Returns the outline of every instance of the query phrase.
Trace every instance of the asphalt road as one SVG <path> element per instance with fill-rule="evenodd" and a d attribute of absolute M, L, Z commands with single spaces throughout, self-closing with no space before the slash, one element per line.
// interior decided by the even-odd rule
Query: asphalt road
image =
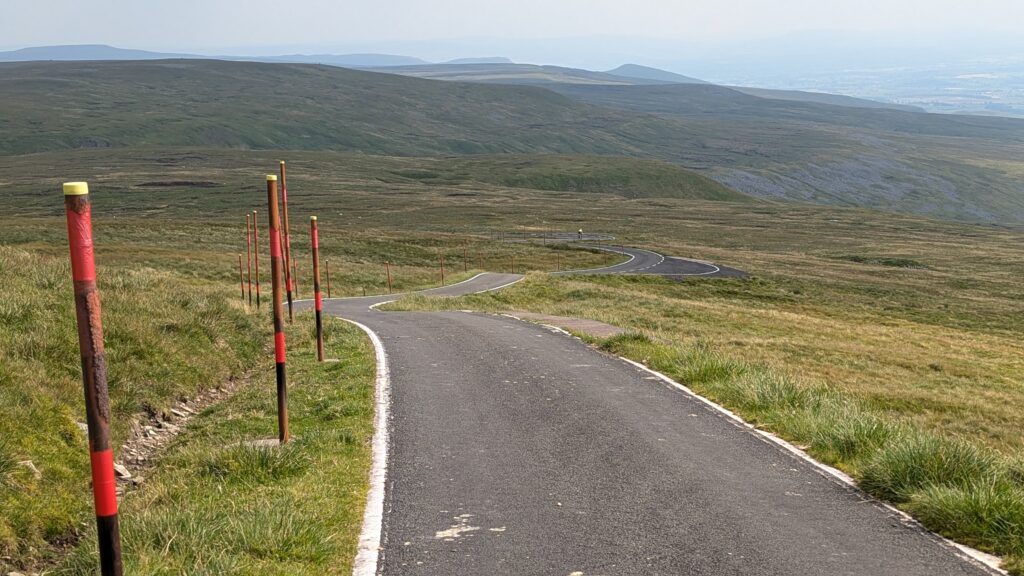
<path fill-rule="evenodd" d="M 648 250 L 626 247 L 590 244 L 580 244 L 584 248 L 589 248 L 622 254 L 630 258 L 626 262 L 603 268 L 558 272 L 553 274 L 560 275 L 626 274 L 657 275 L 672 277 L 747 277 L 748 273 L 735 269 L 699 261 L 667 256 Z"/>
<path fill-rule="evenodd" d="M 358 574 L 451 576 L 489 574 L 585 576 L 594 575 L 977 575 L 994 573 L 957 555 L 948 544 L 731 419 L 696 398 L 621 360 L 601 353 L 564 334 L 508 317 L 466 313 L 382 313 L 367 308 L 392 296 L 324 301 L 327 312 L 359 323 L 376 336 L 384 353 L 382 403 L 386 424 L 387 450 L 376 444 L 375 454 L 387 471 L 381 503 L 371 494 Z M 495 289 L 517 280 L 517 275 L 487 274 L 431 293 L 453 295 Z M 640 273 L 668 265 L 639 252 L 631 263 Z"/>

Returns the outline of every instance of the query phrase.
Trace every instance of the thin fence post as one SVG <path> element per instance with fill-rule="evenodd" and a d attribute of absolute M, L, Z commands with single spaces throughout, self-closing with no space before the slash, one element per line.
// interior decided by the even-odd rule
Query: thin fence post
<path fill-rule="evenodd" d="M 282 298 L 282 283 L 283 261 L 277 191 L 277 176 L 268 174 L 267 179 L 268 208 L 270 222 L 269 235 L 272 273 L 273 313 L 273 321 L 275 337 L 275 360 L 277 391 L 279 444 L 284 444 L 289 440 L 287 402 L 286 351 Z"/>
<path fill-rule="evenodd" d="M 464 272 L 465 274 L 468 270 L 468 262 L 467 249 L 464 245 L 463 250 L 463 254 Z"/>
<path fill-rule="evenodd" d="M 329 260 L 325 260 L 326 281 L 327 285 L 327 296 L 330 300 L 331 296 L 331 286 L 330 275 Z"/>
<path fill-rule="evenodd" d="M 259 263 L 259 248 L 258 235 L 257 212 L 255 209 L 252 214 L 253 228 L 254 253 L 256 284 L 256 300 L 257 310 L 260 310 L 261 306 L 260 272 Z"/>
<path fill-rule="evenodd" d="M 252 292 L 252 248 L 253 244 L 252 237 L 252 215 L 247 213 L 246 216 L 246 224 L 247 228 L 246 233 L 246 246 L 247 250 L 246 255 L 246 264 L 248 280 L 248 303 L 251 308 L 253 303 Z"/>
<path fill-rule="evenodd" d="M 515 258 L 513 254 L 511 257 L 511 273 L 515 274 Z"/>
<path fill-rule="evenodd" d="M 392 281 L 389 262 L 385 262 L 388 289 L 388 293 L 392 295 Z"/>
<path fill-rule="evenodd" d="M 99 293 L 97 289 L 91 216 L 91 204 L 87 182 L 71 182 L 63 185 L 82 371 L 95 510 L 98 535 L 101 575 L 106 576 L 120 576 L 123 571 L 122 565 L 117 498 L 112 446 L 110 440 L 110 412 L 106 364 Z"/>
<path fill-rule="evenodd" d="M 317 342 L 317 357 L 319 362 L 324 362 L 324 349 L 322 315 L 322 302 L 320 290 L 319 250 L 318 227 L 317 216 L 311 216 L 310 220 L 311 232 L 311 239 L 313 266 L 313 285 L 315 305 L 316 338 Z"/>
<path fill-rule="evenodd" d="M 242 256 L 240 252 L 238 255 L 238 265 L 239 279 L 241 295 L 241 300 L 244 306 L 246 301 L 245 282 L 245 278 L 243 273 L 242 260 Z"/>
<path fill-rule="evenodd" d="M 440 257 L 440 265 L 441 281 L 441 285 L 444 286 L 445 284 L 445 274 L 444 261 L 444 257 L 442 254 Z"/>
<path fill-rule="evenodd" d="M 293 322 L 293 310 L 294 268 L 290 243 L 290 235 L 287 188 L 286 177 L 286 168 L 285 161 L 280 161 L 281 197 L 281 209 L 283 213 L 283 231 L 281 232 L 284 246 L 283 255 L 284 274 L 286 286 L 288 309 L 288 319 L 289 323 Z"/>

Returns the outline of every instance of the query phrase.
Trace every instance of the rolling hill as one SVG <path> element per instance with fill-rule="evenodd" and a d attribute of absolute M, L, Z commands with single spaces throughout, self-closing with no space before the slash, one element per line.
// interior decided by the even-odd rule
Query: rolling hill
<path fill-rule="evenodd" d="M 861 206 L 967 220 L 1024 223 L 1024 122 L 1002 119 L 936 115 L 765 99 L 712 85 L 590 85 L 555 82 L 539 86 L 441 82 L 325 66 L 190 60 L 135 62 L 53 62 L 0 64 L 0 154 L 10 155 L 94 147 L 132 148 L 179 147 L 328 150 L 387 155 L 420 156 L 495 154 L 608 155 L 658 159 L 698 171 L 740 191 L 765 198 L 798 200 L 845 206 Z"/>
<path fill-rule="evenodd" d="M 607 71 L 607 74 L 616 76 L 661 82 L 687 84 L 705 84 L 708 82 L 694 78 L 655 68 L 634 64 L 624 64 L 612 70 Z"/>

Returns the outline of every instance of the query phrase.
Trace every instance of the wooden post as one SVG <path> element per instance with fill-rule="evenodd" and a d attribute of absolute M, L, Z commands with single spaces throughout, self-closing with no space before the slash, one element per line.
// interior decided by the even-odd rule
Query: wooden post
<path fill-rule="evenodd" d="M 329 260 L 326 260 L 325 263 L 326 278 L 327 286 L 327 296 L 330 300 L 331 296 L 331 284 L 330 277 Z"/>
<path fill-rule="evenodd" d="M 316 338 L 317 342 L 317 357 L 319 362 L 324 362 L 324 350 L 322 316 L 322 303 L 320 289 L 319 248 L 317 221 L 317 216 L 311 216 L 310 220 L 311 232 L 311 239 L 313 266 L 313 285 L 315 305 Z"/>
<path fill-rule="evenodd" d="M 94 501 L 98 536 L 101 574 L 105 576 L 119 576 L 123 573 L 113 453 L 110 438 L 110 410 L 100 300 L 97 287 L 92 233 L 91 204 L 87 182 L 72 182 L 63 185 L 80 350 Z"/>
<path fill-rule="evenodd" d="M 284 274 L 286 285 L 288 308 L 288 320 L 290 324 L 293 320 L 293 273 L 294 268 L 290 244 L 290 234 L 285 160 L 280 161 L 281 189 L 281 200 L 283 215 L 283 231 L 281 232 L 284 246 L 283 257 Z"/>
<path fill-rule="evenodd" d="M 440 257 L 440 267 L 441 281 L 441 285 L 444 286 L 445 284 L 445 274 L 444 261 L 444 257 L 442 254 Z"/>
<path fill-rule="evenodd" d="M 256 281 L 256 300 L 257 310 L 260 310 L 261 306 L 260 281 L 259 254 L 258 231 L 257 216 L 257 212 L 255 209 L 252 214 L 253 228 L 254 250 L 255 271 Z"/>
<path fill-rule="evenodd" d="M 247 212 L 246 217 L 247 232 L 246 235 L 246 245 L 247 249 L 246 256 L 246 264 L 248 280 L 248 303 L 251 308 L 253 303 L 252 292 L 252 249 L 253 245 L 252 236 L 252 215 Z"/>
<path fill-rule="evenodd" d="M 389 262 L 385 262 L 388 289 L 388 293 L 392 295 L 392 280 L 390 270 L 390 266 Z"/>
<path fill-rule="evenodd" d="M 241 299 L 244 305 L 246 301 L 245 283 L 244 278 L 242 264 L 242 256 L 240 252 L 238 255 L 238 267 L 240 287 L 241 295 Z"/>
<path fill-rule="evenodd" d="M 287 402 L 286 347 L 283 316 L 282 291 L 283 254 L 281 243 L 280 222 L 277 192 L 277 176 L 267 175 L 267 189 L 270 224 L 269 235 L 272 273 L 273 317 L 275 344 L 275 361 L 277 388 L 279 443 L 284 444 L 289 440 Z"/>

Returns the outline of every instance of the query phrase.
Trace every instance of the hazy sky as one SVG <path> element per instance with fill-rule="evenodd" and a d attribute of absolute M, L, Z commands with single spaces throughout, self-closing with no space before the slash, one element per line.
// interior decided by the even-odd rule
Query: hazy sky
<path fill-rule="evenodd" d="M 604 35 L 643 37 L 696 42 L 723 42 L 772 37 L 805 30 L 964 30 L 1024 33 L 1024 0 L 491 0 L 6 0 L 0 26 L 0 44 L 7 48 L 54 44 L 100 43 L 132 48 L 190 51 L 251 47 L 313 48 L 317 47 L 376 48 L 398 41 L 470 38 L 528 39 Z"/>

